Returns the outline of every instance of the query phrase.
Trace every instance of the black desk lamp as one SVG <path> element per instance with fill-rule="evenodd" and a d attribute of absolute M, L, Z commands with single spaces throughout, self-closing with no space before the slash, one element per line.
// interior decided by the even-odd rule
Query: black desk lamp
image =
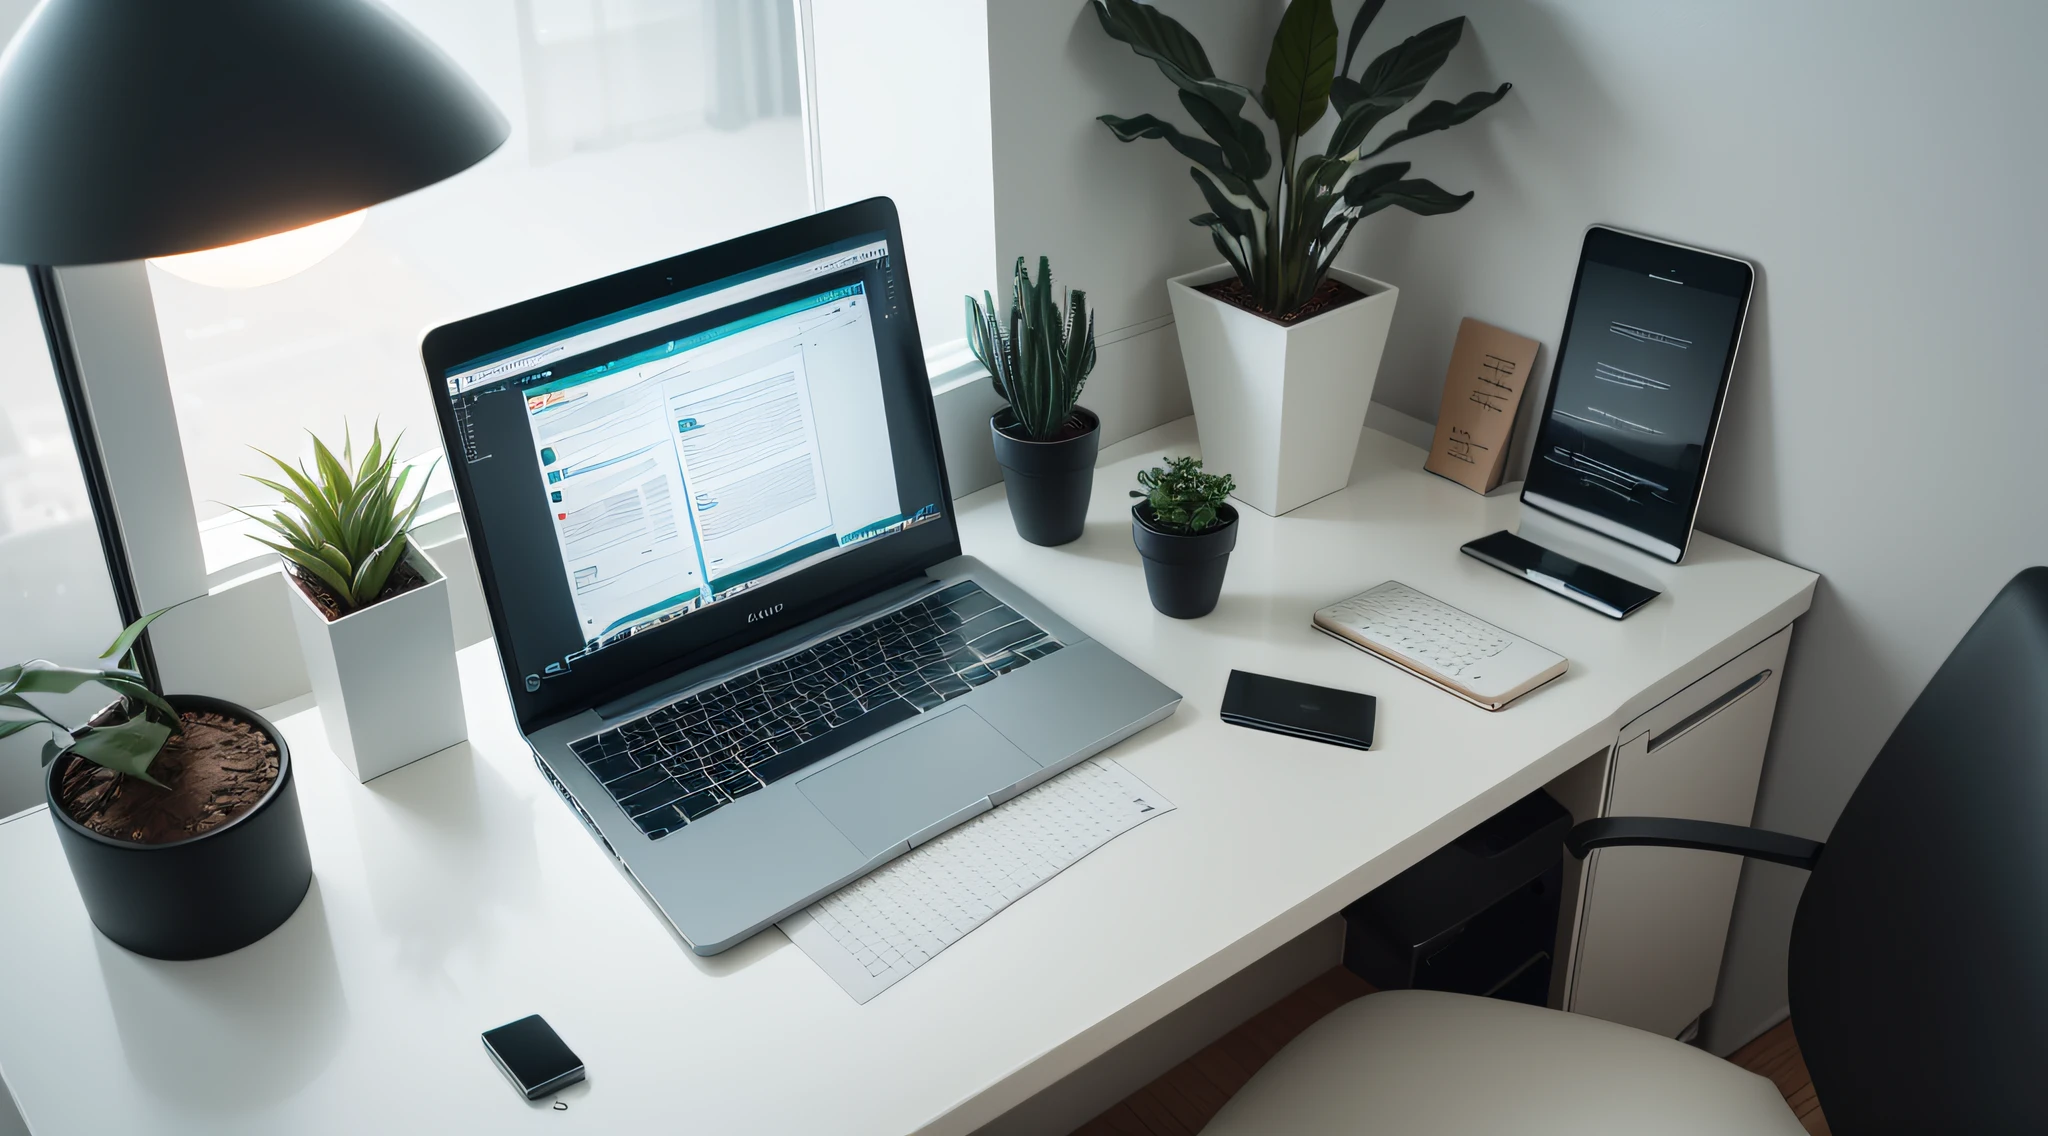
<path fill-rule="evenodd" d="M 129 261 L 230 245 L 334 218 L 430 185 L 477 163 L 505 141 L 508 124 L 476 86 L 441 52 L 375 0 L 47 0 L 33 11 L 0 60 L 0 263 L 27 265 L 123 624 L 143 615 L 53 267 Z M 151 686 L 161 688 L 146 640 L 137 644 L 136 663 Z"/>

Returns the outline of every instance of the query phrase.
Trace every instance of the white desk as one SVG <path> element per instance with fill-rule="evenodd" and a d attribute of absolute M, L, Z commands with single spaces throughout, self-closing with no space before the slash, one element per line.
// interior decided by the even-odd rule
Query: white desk
<path fill-rule="evenodd" d="M 1184 624 L 1150 610 L 1128 530 L 1126 489 L 1141 461 L 1193 448 L 1187 420 L 1107 451 L 1085 537 L 1062 549 L 1035 548 L 1016 539 L 999 488 L 959 503 L 965 548 L 1185 695 L 1177 716 L 1112 751 L 1179 806 L 1043 886 L 873 1002 L 857 1006 L 774 929 L 711 960 L 683 950 L 538 774 L 514 730 L 489 643 L 460 654 L 471 741 L 362 787 L 326 749 L 315 713 L 304 701 L 275 710 L 295 756 L 317 882 L 302 909 L 273 936 L 233 956 L 193 963 L 155 963 L 107 944 L 89 926 L 47 818 L 38 810 L 0 824 L 0 1070 L 35 1133 L 450 1132 L 960 1133 L 989 1120 L 1338 910 L 1461 831 L 1612 743 L 1619 725 L 1795 619 L 1810 603 L 1814 576 L 1703 535 L 1693 564 L 1666 572 L 1668 594 L 1624 623 L 1612 622 L 1459 555 L 1460 542 L 1515 522 L 1513 496 L 1484 499 L 1421 471 L 1421 451 L 1369 431 L 1352 487 L 1276 521 L 1246 509 L 1221 605 L 1212 616 Z M 1392 576 L 1570 656 L 1571 673 L 1503 713 L 1487 714 L 1310 630 L 1313 608 Z M 1375 750 L 1362 753 L 1225 727 L 1215 714 L 1231 666 L 1369 691 L 1381 699 Z M 567 1112 L 522 1103 L 482 1052 L 478 1031 L 541 1011 L 588 1063 L 590 1080 L 563 1093 Z"/>

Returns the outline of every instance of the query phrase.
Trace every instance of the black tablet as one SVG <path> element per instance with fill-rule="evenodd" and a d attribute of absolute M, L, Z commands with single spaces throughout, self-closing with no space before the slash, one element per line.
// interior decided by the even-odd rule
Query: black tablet
<path fill-rule="evenodd" d="M 1746 261 L 1594 225 L 1587 232 L 1522 497 L 1524 503 L 1675 563 L 1682 559 L 1690 536 L 1753 286 L 1754 267 Z"/>

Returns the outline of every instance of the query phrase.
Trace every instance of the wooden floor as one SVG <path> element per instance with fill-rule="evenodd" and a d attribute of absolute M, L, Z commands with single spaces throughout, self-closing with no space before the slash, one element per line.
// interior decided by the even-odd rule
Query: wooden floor
<path fill-rule="evenodd" d="M 1820 1109 L 1791 1021 L 1787 1020 L 1729 1056 L 1730 1061 L 1772 1080 L 1800 1120 L 1806 1131 L 1813 1136 L 1830 1136 L 1830 1129 Z"/>
<path fill-rule="evenodd" d="M 1194 1136 L 1265 1063 L 1298 1034 L 1335 1008 L 1374 989 L 1340 966 L 1321 975 L 1078 1129 L 1075 1136 Z M 1810 1134 L 1828 1136 L 1829 1130 L 1820 1110 L 1789 1021 L 1753 1041 L 1729 1059 L 1774 1081 Z"/>

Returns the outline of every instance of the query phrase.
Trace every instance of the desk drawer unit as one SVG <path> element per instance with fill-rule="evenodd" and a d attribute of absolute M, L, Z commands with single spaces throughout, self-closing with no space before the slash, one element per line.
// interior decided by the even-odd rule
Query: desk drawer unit
<path fill-rule="evenodd" d="M 1741 865 L 1735 856 L 1682 849 L 1616 848 L 1593 852 L 1587 867 L 1568 1009 L 1675 1038 L 1712 1004 Z M 1750 824 L 1791 633 L 1789 626 L 1624 727 L 1615 749 L 1604 815 L 1686 818 L 1742 825 Z"/>

